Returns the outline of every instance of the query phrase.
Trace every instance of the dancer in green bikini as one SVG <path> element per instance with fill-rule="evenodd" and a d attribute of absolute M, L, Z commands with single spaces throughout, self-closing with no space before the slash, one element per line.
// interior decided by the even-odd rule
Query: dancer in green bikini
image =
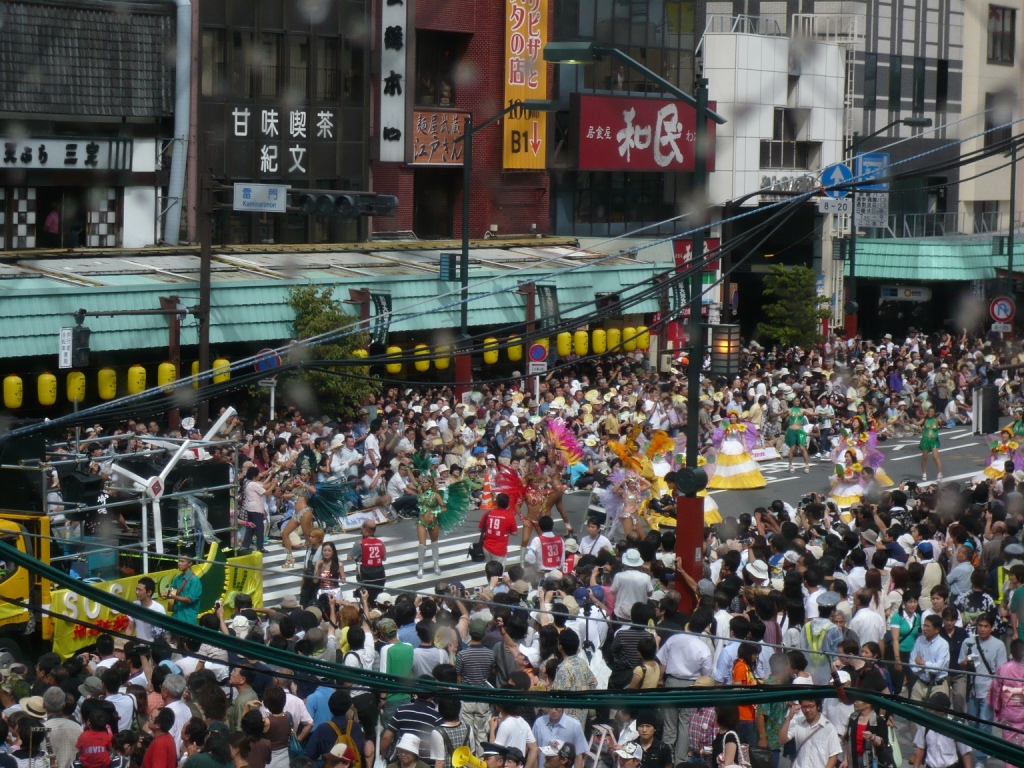
<path fill-rule="evenodd" d="M 927 480 L 927 459 L 930 454 L 936 463 L 937 479 L 941 481 L 943 477 L 939 449 L 940 444 L 938 432 L 939 428 L 939 421 L 936 415 L 936 410 L 933 406 L 928 409 L 926 416 L 920 424 L 922 428 L 922 435 L 919 445 L 921 452 L 922 482 Z"/>

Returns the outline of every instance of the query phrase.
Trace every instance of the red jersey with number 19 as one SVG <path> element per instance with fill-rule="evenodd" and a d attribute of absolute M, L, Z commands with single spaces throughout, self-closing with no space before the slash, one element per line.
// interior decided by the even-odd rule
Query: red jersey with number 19
<path fill-rule="evenodd" d="M 481 520 L 479 527 L 484 533 L 483 549 L 497 557 L 506 557 L 508 552 L 508 538 L 519 530 L 513 513 L 506 509 L 495 509 L 486 514 Z"/>

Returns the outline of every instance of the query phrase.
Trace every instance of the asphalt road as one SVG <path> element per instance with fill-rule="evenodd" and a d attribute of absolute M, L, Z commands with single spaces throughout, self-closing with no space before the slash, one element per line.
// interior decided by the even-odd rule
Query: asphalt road
<path fill-rule="evenodd" d="M 483 513 L 474 510 L 457 530 L 441 537 L 441 575 L 433 573 L 428 549 L 424 579 L 416 579 L 417 549 L 415 526 L 410 520 L 379 526 L 378 534 L 384 541 L 388 550 L 386 563 L 388 590 L 432 591 L 438 582 L 457 580 L 469 588 L 484 584 L 483 565 L 468 560 L 467 549 L 478 537 L 477 526 Z M 796 472 L 789 473 L 785 459 L 761 462 L 760 467 L 768 482 L 766 488 L 743 491 L 711 491 L 723 515 L 737 516 L 779 498 L 795 505 L 803 495 L 813 492 L 826 493 L 829 488 L 829 477 L 833 470 L 832 463 L 812 459 L 810 474 L 804 474 L 801 457 L 795 462 Z M 945 481 L 966 481 L 981 471 L 988 453 L 982 437 L 971 435 L 968 427 L 941 431 L 940 440 Z M 271 540 L 265 561 L 264 578 L 264 603 L 273 606 L 286 594 L 298 594 L 300 579 L 298 568 L 283 569 L 284 552 L 279 542 Z M 921 481 L 918 439 L 908 439 L 878 444 L 886 458 L 884 469 L 896 484 L 906 480 Z M 566 496 L 566 505 L 572 523 L 577 531 L 581 531 L 590 493 L 581 492 Z M 340 553 L 346 554 L 360 535 L 356 530 L 327 538 L 335 542 Z M 509 564 L 518 562 L 518 534 L 510 544 Z M 929 463 L 929 479 L 935 481 L 934 465 Z M 562 533 L 562 525 L 556 514 L 556 532 Z M 348 571 L 349 578 L 354 578 L 351 565 Z M 298 549 L 295 557 L 301 561 Z"/>

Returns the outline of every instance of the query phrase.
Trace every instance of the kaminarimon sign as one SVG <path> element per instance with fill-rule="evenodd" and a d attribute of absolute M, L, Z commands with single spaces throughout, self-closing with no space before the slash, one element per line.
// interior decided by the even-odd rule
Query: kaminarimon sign
<path fill-rule="evenodd" d="M 579 95 L 578 103 L 577 169 L 582 170 L 691 171 L 695 166 L 696 110 L 682 101 L 629 97 Z M 714 170 L 713 122 L 708 120 L 710 143 L 708 154 L 708 170 Z"/>

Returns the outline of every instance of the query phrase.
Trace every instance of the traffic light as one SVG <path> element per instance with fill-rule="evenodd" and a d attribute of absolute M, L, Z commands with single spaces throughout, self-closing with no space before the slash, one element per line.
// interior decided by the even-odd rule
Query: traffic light
<path fill-rule="evenodd" d="M 89 364 L 89 341 L 91 332 L 89 328 L 82 326 L 75 326 L 72 331 L 72 366 L 76 368 L 87 367 Z"/>
<path fill-rule="evenodd" d="M 394 215 L 399 200 L 393 195 L 368 193 L 336 192 L 328 190 L 305 190 L 298 193 L 298 204 L 302 212 L 308 216 L 354 218 L 360 216 L 383 216 Z"/>

